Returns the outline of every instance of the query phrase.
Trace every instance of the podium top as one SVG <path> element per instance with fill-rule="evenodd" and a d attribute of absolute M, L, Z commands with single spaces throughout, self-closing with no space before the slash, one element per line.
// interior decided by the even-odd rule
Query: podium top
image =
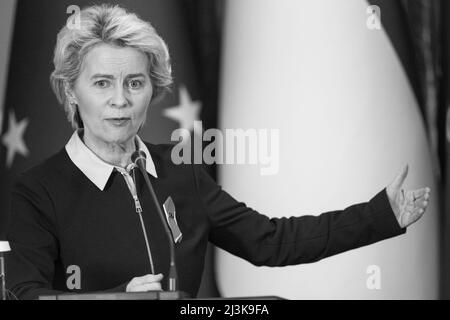
<path fill-rule="evenodd" d="M 187 293 L 180 291 L 150 291 L 148 292 L 130 292 L 104 293 L 100 292 L 96 293 L 73 294 L 69 294 L 49 295 L 39 296 L 39 300 L 177 300 L 189 298 L 189 296 Z"/>
<path fill-rule="evenodd" d="M 193 300 L 286 300 L 277 296 L 264 296 L 242 297 L 229 297 L 225 298 L 223 297 L 203 298 L 199 299 L 191 298 L 186 292 L 180 291 L 150 291 L 148 292 L 128 292 L 106 293 L 97 292 L 97 293 L 72 294 L 68 293 L 55 295 L 49 295 L 39 296 L 39 300 L 186 300 L 184 299 Z"/>

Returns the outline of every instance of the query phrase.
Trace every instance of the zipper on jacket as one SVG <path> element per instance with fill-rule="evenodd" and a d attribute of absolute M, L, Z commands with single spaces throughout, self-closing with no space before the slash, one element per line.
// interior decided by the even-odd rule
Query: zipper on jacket
<path fill-rule="evenodd" d="M 129 172 L 120 170 L 123 176 L 133 198 L 135 206 L 135 210 L 139 217 L 142 230 L 144 237 L 147 252 L 150 266 L 152 274 L 155 274 L 155 270 L 151 251 L 148 240 L 147 233 L 143 219 L 142 214 L 143 210 L 141 204 L 137 195 L 136 181 L 135 176 L 135 170 L 133 170 L 133 176 L 131 176 Z"/>

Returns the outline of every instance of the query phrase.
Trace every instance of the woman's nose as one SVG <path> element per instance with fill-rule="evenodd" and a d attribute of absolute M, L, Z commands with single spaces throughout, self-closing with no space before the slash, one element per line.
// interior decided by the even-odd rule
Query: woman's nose
<path fill-rule="evenodd" d="M 121 86 L 116 86 L 112 97 L 110 102 L 111 106 L 119 108 L 126 107 L 128 104 L 128 100 L 126 96 L 126 93 L 123 87 Z"/>

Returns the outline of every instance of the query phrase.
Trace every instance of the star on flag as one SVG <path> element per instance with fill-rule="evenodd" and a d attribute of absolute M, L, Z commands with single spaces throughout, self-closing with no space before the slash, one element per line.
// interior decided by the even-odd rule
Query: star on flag
<path fill-rule="evenodd" d="M 8 131 L 4 134 L 2 138 L 2 142 L 7 149 L 6 167 L 10 168 L 12 164 L 15 157 L 16 153 L 26 157 L 29 153 L 28 149 L 24 141 L 24 134 L 28 124 L 29 120 L 25 118 L 17 122 L 16 117 L 12 110 L 9 114 L 9 122 Z"/>
<path fill-rule="evenodd" d="M 178 122 L 181 129 L 185 129 L 189 132 L 193 130 L 194 126 L 194 121 L 198 120 L 201 109 L 201 101 L 192 101 L 192 100 L 186 87 L 181 85 L 179 89 L 179 94 L 180 100 L 179 105 L 166 109 L 163 113 L 166 117 Z"/>

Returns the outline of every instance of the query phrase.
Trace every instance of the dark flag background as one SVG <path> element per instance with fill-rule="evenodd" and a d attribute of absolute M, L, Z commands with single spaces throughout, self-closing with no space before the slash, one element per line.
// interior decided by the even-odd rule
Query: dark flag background
<path fill-rule="evenodd" d="M 443 259 L 442 274 L 443 278 L 442 297 L 446 299 L 450 299 L 450 31 L 450 3 L 442 0 L 439 14 L 440 28 L 438 43 L 442 42 L 440 68 L 438 69 L 442 79 L 437 88 L 438 90 L 437 129 L 438 135 L 438 149 L 441 167 L 442 167 L 443 187 L 443 214 L 444 218 L 443 229 L 443 246 L 442 244 Z"/>

